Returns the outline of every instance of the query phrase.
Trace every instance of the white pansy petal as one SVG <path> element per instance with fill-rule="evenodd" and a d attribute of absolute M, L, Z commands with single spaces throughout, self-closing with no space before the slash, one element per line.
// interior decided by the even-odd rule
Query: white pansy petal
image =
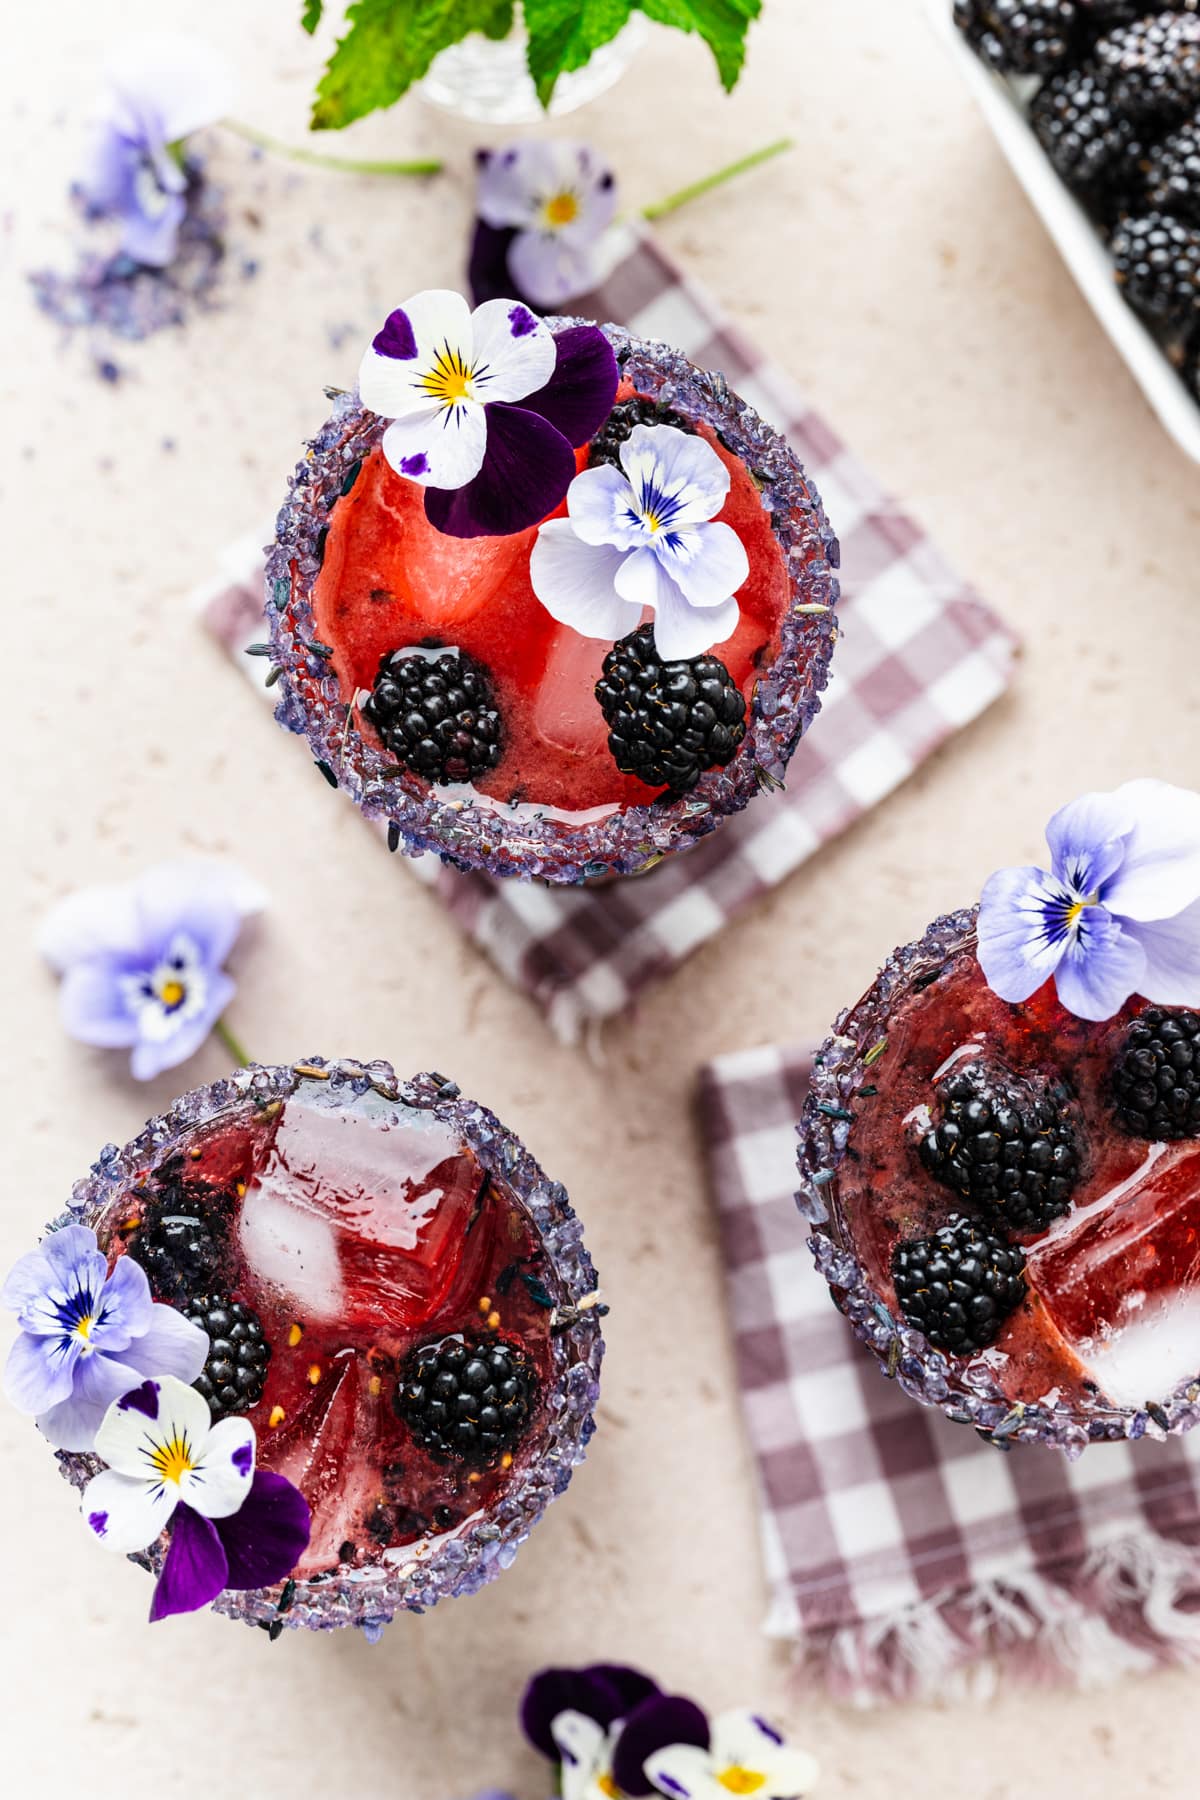
<path fill-rule="evenodd" d="M 507 264 L 514 283 L 535 305 L 547 309 L 556 308 L 590 291 L 600 280 L 600 263 L 593 243 L 571 241 L 565 234 L 528 230 L 518 233 L 509 246 Z"/>
<path fill-rule="evenodd" d="M 172 143 L 225 117 L 233 107 L 235 84 L 231 65 L 206 42 L 189 34 L 158 32 L 141 35 L 124 41 L 108 58 L 105 71 L 109 83 L 122 102 L 139 113 L 149 106 L 161 121 L 165 142 Z"/>
<path fill-rule="evenodd" d="M 96 1435 L 95 1452 L 116 1471 L 145 1480 L 158 1480 L 161 1470 L 158 1454 L 177 1444 L 186 1446 L 193 1459 L 201 1453 L 210 1431 L 211 1417 L 207 1403 L 195 1389 L 169 1375 L 161 1378 L 149 1378 L 111 1404 Z"/>
<path fill-rule="evenodd" d="M 678 534 L 678 548 L 669 538 L 661 554 L 663 563 L 691 605 L 702 608 L 716 606 L 731 598 L 749 577 L 749 562 L 745 548 L 736 532 L 726 524 L 702 522 Z"/>
<path fill-rule="evenodd" d="M 657 610 L 660 604 L 669 604 L 672 595 L 682 601 L 682 597 L 653 549 L 645 546 L 627 555 L 623 560 L 615 578 L 616 589 L 621 598 L 643 609 L 649 607 Z"/>
<path fill-rule="evenodd" d="M 402 307 L 395 309 L 364 354 L 359 369 L 359 394 L 364 405 L 384 417 L 399 418 L 424 409 L 430 399 L 422 383 L 445 359 L 469 369 L 474 357 L 470 309 L 462 295 L 452 290 L 427 290 L 406 301 Z"/>
<path fill-rule="evenodd" d="M 74 965 L 111 954 L 136 955 L 142 946 L 135 884 L 125 883 L 93 886 L 71 894 L 54 906 L 44 921 L 36 937 L 37 950 L 58 975 Z"/>
<path fill-rule="evenodd" d="M 477 194 L 477 213 L 485 223 L 495 228 L 521 228 L 533 223 L 537 215 L 539 197 L 547 191 L 554 178 L 554 165 L 549 140 L 527 140 L 492 153 L 480 170 Z"/>
<path fill-rule="evenodd" d="M 644 544 L 646 533 L 633 509 L 633 493 L 627 478 L 620 469 L 606 462 L 578 473 L 567 491 L 568 516 L 572 527 L 579 538 L 589 545 L 610 544 L 624 550 Z"/>
<path fill-rule="evenodd" d="M 114 1552 L 127 1554 L 147 1549 L 153 1545 L 173 1515 L 178 1501 L 177 1489 L 161 1482 L 150 1483 L 128 1477 L 109 1469 L 95 1476 L 83 1490 L 81 1508 L 85 1523 L 98 1542 Z"/>
<path fill-rule="evenodd" d="M 431 402 L 422 384 L 423 369 L 416 361 L 384 356 L 369 345 L 361 358 L 357 382 L 359 397 L 365 407 L 384 418 L 397 418 L 427 411 Z"/>
<path fill-rule="evenodd" d="M 544 387 L 553 374 L 557 359 L 557 346 L 548 325 L 517 300 L 497 299 L 485 302 L 472 314 L 474 391 L 482 403 L 518 401 Z"/>
<path fill-rule="evenodd" d="M 710 1757 L 718 1779 L 725 1770 L 738 1769 L 765 1776 L 765 1783 L 753 1790 L 759 1800 L 788 1800 L 808 1794 L 819 1776 L 819 1769 L 814 1759 L 805 1752 L 789 1747 L 775 1728 L 750 1709 L 735 1709 L 721 1714 L 713 1721 Z"/>
<path fill-rule="evenodd" d="M 709 1752 L 694 1745 L 672 1745 L 651 1754 L 644 1763 L 645 1773 L 656 1789 L 670 1800 L 729 1800 L 729 1792 L 716 1781 Z"/>
<path fill-rule="evenodd" d="M 193 1469 L 184 1474 L 180 1483 L 180 1495 L 194 1510 L 211 1519 L 228 1517 L 240 1508 L 250 1488 L 254 1473 L 256 1440 L 254 1426 L 242 1417 L 230 1417 L 219 1422 L 210 1429 L 202 1454 Z"/>
<path fill-rule="evenodd" d="M 712 446 L 701 435 L 684 432 L 673 426 L 638 424 L 621 447 L 619 456 L 636 494 L 650 489 L 669 497 L 674 504 L 672 523 L 689 524 L 711 519 L 720 511 L 730 488 L 730 474 Z"/>
<path fill-rule="evenodd" d="M 1151 922 L 1122 921 L 1124 934 L 1139 944 L 1146 960 L 1138 982 L 1138 990 L 1147 1000 L 1159 1005 L 1193 1008 L 1200 1006 L 1200 906 L 1200 901 L 1170 919 Z"/>
<path fill-rule="evenodd" d="M 1200 899 L 1200 794 L 1155 780 L 1145 779 L 1124 784 L 1111 798 L 1126 809 L 1133 822 L 1125 842 L 1125 856 L 1119 870 L 1103 888 L 1103 903 L 1110 912 L 1141 921 L 1167 919 Z"/>
<path fill-rule="evenodd" d="M 667 660 L 690 660 L 725 642 L 737 628 L 740 616 L 737 602 L 731 598 L 717 606 L 700 609 L 690 606 L 676 586 L 671 582 L 655 612 L 654 623 L 655 644 L 661 656 Z"/>
<path fill-rule="evenodd" d="M 422 413 L 394 420 L 385 433 L 382 442 L 385 457 L 395 472 L 424 486 L 455 490 L 473 479 L 481 470 L 486 449 L 487 427 L 483 408 L 472 403 L 450 409 L 424 409 Z"/>
<path fill-rule="evenodd" d="M 607 1742 L 606 1733 L 597 1721 L 579 1711 L 569 1710 L 552 1719 L 550 1730 L 561 1759 L 561 1800 L 584 1800 L 591 1790 L 594 1777 L 604 1757 Z"/>
<path fill-rule="evenodd" d="M 530 556 L 530 582 L 539 601 L 555 620 L 588 637 L 613 642 L 638 627 L 642 608 L 619 597 L 614 583 L 625 556 L 612 546 L 585 544 L 576 534 L 570 521 L 559 519 L 542 524 Z"/>

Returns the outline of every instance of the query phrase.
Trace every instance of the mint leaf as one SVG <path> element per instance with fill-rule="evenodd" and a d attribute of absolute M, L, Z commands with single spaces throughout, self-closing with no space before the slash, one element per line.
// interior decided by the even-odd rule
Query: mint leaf
<path fill-rule="evenodd" d="M 559 74 L 584 66 L 595 50 L 615 37 L 627 21 L 633 8 L 634 0 L 524 0 L 524 16 L 528 37 L 527 64 L 543 108 L 548 105 Z"/>
<path fill-rule="evenodd" d="M 319 85 L 311 121 L 312 129 L 340 129 L 373 110 L 391 105 L 424 76 L 437 53 L 477 30 L 494 39 L 506 36 L 513 26 L 513 0 L 356 0 L 347 11 L 347 32 L 337 44 Z"/>
<path fill-rule="evenodd" d="M 707 42 L 714 56 L 721 81 L 726 91 L 733 90 L 741 73 L 745 56 L 745 37 L 750 22 L 758 17 L 761 11 L 762 0 L 638 0 L 639 9 L 653 21 L 682 30 L 696 32 Z"/>
<path fill-rule="evenodd" d="M 304 30 L 310 35 L 314 33 L 320 21 L 323 12 L 324 0 L 304 0 L 301 23 Z"/>

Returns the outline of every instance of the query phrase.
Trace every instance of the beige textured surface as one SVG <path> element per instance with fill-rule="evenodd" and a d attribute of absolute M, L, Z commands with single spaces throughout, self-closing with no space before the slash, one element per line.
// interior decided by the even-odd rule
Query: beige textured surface
<path fill-rule="evenodd" d="M 722 1049 L 823 1029 L 892 945 L 975 892 L 993 864 L 1033 855 L 1051 806 L 1081 787 L 1142 773 L 1198 778 L 1198 473 L 1167 443 L 1085 310 L 909 0 L 769 0 L 739 95 L 722 104 L 701 47 L 658 34 L 624 83 L 580 120 L 621 169 L 630 199 L 651 198 L 784 129 L 798 137 L 796 155 L 666 224 L 666 241 L 787 368 L 1030 642 L 1020 690 L 907 788 L 612 1030 L 603 1069 L 562 1048 L 333 797 L 246 697 L 177 603 L 220 545 L 272 508 L 302 438 L 323 416 L 322 383 L 349 380 L 363 333 L 399 295 L 458 278 L 475 130 L 412 104 L 351 134 L 357 154 L 444 153 L 450 172 L 426 189 L 253 164 L 227 139 L 216 158 L 232 189 L 235 245 L 262 263 L 257 281 L 229 284 L 226 310 L 127 355 L 129 381 L 105 388 L 29 306 L 20 271 L 68 252 L 63 196 L 96 57 L 112 24 L 193 21 L 181 0 L 7 7 L 0 110 L 3 469 L 9 871 L 3 895 L 5 1172 L 0 1261 L 6 1267 L 106 1139 L 122 1139 L 177 1089 L 221 1072 L 219 1050 L 141 1091 L 119 1060 L 67 1043 L 29 937 L 49 901 L 84 880 L 117 876 L 182 844 L 235 856 L 270 884 L 275 902 L 256 949 L 240 956 L 237 1028 L 264 1060 L 320 1049 L 443 1067 L 502 1114 L 571 1188 L 615 1302 L 601 1431 L 589 1463 L 504 1579 L 479 1599 L 396 1625 L 376 1649 L 356 1639 L 266 1641 L 204 1616 L 146 1628 L 147 1585 L 84 1542 L 71 1497 L 27 1424 L 0 1408 L 4 1612 L 2 1765 L 15 1793 L 36 1781 L 103 1800 L 238 1792 L 454 1800 L 493 1780 L 536 1800 L 544 1772 L 517 1744 L 512 1707 L 526 1671 L 548 1659 L 629 1658 L 718 1705 L 754 1698 L 777 1709 L 823 1758 L 827 1799 L 1178 1796 L 1195 1792 L 1199 1675 L 1165 1674 L 1111 1698 L 1007 1693 L 994 1703 L 851 1716 L 790 1688 L 785 1660 L 760 1637 L 761 1584 L 704 1177 L 689 1109 L 696 1061 Z M 320 53 L 295 27 L 296 0 L 209 0 L 202 27 L 239 59 L 245 116 L 295 139 Z"/>

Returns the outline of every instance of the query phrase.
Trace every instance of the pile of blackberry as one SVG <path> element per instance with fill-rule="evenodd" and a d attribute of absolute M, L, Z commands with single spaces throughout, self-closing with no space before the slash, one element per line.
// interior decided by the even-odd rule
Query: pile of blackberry
<path fill-rule="evenodd" d="M 1149 1005 L 1126 1028 L 1114 1063 L 1112 1081 L 1117 1122 L 1131 1135 L 1151 1141 L 1165 1141 L 1200 1136 L 1200 1016 L 1189 1010 L 1172 1011 Z"/>
<path fill-rule="evenodd" d="M 1169 356 L 1194 393 L 1200 335 L 1200 0 L 956 0 L 955 21 L 983 60 L 1005 75 L 1042 78 L 1029 106 L 1030 125 L 1057 173 L 1090 213 L 1110 248 L 1116 281 L 1128 302 L 1159 335 Z"/>
<path fill-rule="evenodd" d="M 371 694 L 361 710 L 388 750 L 406 766 L 433 784 L 468 782 L 492 770 L 500 760 L 503 745 L 502 722 L 494 701 L 488 674 L 474 658 L 459 650 L 443 650 L 439 655 L 405 646 L 382 657 Z"/>
<path fill-rule="evenodd" d="M 393 1399 L 394 1410 L 410 1429 L 416 1442 L 436 1454 L 469 1463 L 486 1463 L 520 1438 L 530 1420 L 536 1396 L 536 1378 L 527 1358 L 518 1347 L 495 1338 L 473 1343 L 450 1337 L 417 1348 L 406 1360 Z"/>
<path fill-rule="evenodd" d="M 226 1257 L 233 1198 L 187 1178 L 187 1167 L 181 1155 L 166 1160 L 155 1172 L 143 1204 L 140 1222 L 128 1241 L 128 1253 L 145 1269 L 154 1299 L 176 1306 L 214 1283 L 220 1276 Z"/>
<path fill-rule="evenodd" d="M 603 463 L 620 466 L 620 450 L 638 424 L 654 427 L 667 425 L 694 436 L 694 427 L 687 418 L 660 402 L 640 394 L 614 407 L 604 424 L 589 445 L 588 466 L 593 467 Z"/>
<path fill-rule="evenodd" d="M 227 1294 L 207 1294 L 194 1297 L 182 1308 L 186 1317 L 209 1335 L 210 1346 L 204 1369 L 192 1384 L 207 1402 L 214 1421 L 247 1411 L 261 1399 L 272 1352 L 257 1313 L 245 1303 L 233 1300 Z"/>
<path fill-rule="evenodd" d="M 745 737 L 746 701 L 721 659 L 709 654 L 689 660 L 663 661 L 656 648 L 653 627 L 647 624 L 616 643 L 604 660 L 595 693 L 609 728 L 609 748 L 619 768 L 654 787 L 664 787 L 672 798 L 690 792 L 705 770 L 728 765 Z"/>
<path fill-rule="evenodd" d="M 955 1355 L 970 1355 L 987 1347 L 1026 1293 L 1023 1253 L 997 1233 L 964 1216 L 954 1215 L 930 1237 L 902 1242 L 893 1251 L 891 1271 L 898 1302 L 908 1322 L 923 1332 L 932 1346 Z"/>

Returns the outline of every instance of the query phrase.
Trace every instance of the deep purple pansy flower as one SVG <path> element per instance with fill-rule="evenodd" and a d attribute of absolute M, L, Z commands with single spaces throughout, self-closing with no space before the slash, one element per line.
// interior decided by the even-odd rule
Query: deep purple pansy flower
<path fill-rule="evenodd" d="M 524 140 L 496 150 L 478 152 L 477 220 L 470 254 L 469 277 L 476 304 L 514 294 L 539 311 L 555 311 L 596 287 L 603 274 L 601 247 L 615 212 L 617 192 L 614 174 L 587 144 L 552 140 Z"/>
<path fill-rule="evenodd" d="M 638 1670 L 622 1665 L 595 1664 L 580 1668 L 546 1668 L 531 1679 L 523 1695 L 520 1711 L 521 1724 L 527 1738 L 545 1756 L 555 1761 L 560 1760 L 552 1729 L 555 1718 L 568 1711 L 580 1712 L 605 1728 L 632 1711 L 641 1701 L 659 1692 L 658 1684 Z"/>
<path fill-rule="evenodd" d="M 383 437 L 383 452 L 394 471 L 426 488 L 425 511 L 435 529 L 459 537 L 513 534 L 536 524 L 559 505 L 576 474 L 575 449 L 593 435 L 611 411 L 619 379 L 614 353 L 598 326 L 573 327 L 557 336 L 520 301 L 498 298 L 471 311 L 463 296 L 447 289 L 418 294 L 392 313 L 361 359 L 358 388 L 364 406 L 392 421 Z"/>
<path fill-rule="evenodd" d="M 89 1482 L 82 1495 L 82 1513 L 91 1532 L 107 1549 L 126 1554 L 149 1549 L 169 1524 L 172 1532 L 151 1607 L 151 1621 L 204 1607 L 226 1588 L 263 1588 L 288 1576 L 310 1541 L 310 1510 L 299 1490 L 282 1476 L 255 1469 L 255 1428 L 243 1417 L 229 1417 L 213 1425 L 207 1403 L 195 1389 L 169 1376 L 148 1379 L 112 1403 L 96 1435 L 95 1451 L 109 1466 Z"/>
<path fill-rule="evenodd" d="M 1002 1000 L 1023 1003 L 1052 976 L 1063 1007 L 1085 1020 L 1102 1021 L 1113 1016 L 1134 992 L 1159 1005 L 1200 1006 L 1200 795 L 1153 779 L 1130 781 L 1112 793 L 1087 793 L 1056 812 L 1046 830 L 1052 868 L 1014 867 L 993 873 L 983 890 L 978 919 L 978 959 L 989 984 Z"/>
<path fill-rule="evenodd" d="M 130 1256 L 120 1257 L 110 1277 L 93 1229 L 73 1224 L 48 1234 L 38 1249 L 20 1258 L 0 1290 L 0 1304 L 15 1312 L 21 1329 L 8 1358 L 4 1380 L 7 1396 L 19 1411 L 36 1416 L 37 1425 L 53 1446 L 68 1451 L 90 1451 L 110 1404 L 148 1375 L 171 1375 L 189 1383 L 202 1371 L 209 1348 L 208 1335 L 172 1307 L 153 1301 L 146 1273 Z"/>
<path fill-rule="evenodd" d="M 613 1778 L 620 1791 L 633 1797 L 657 1793 L 669 1800 L 729 1800 L 730 1795 L 753 1795 L 756 1800 L 798 1800 L 811 1792 L 820 1772 L 813 1757 L 788 1746 L 780 1732 L 760 1715 L 746 1708 L 721 1713 L 710 1723 L 702 1710 L 681 1696 L 662 1696 L 645 1702 L 627 1722 L 617 1738 L 613 1759 Z"/>
<path fill-rule="evenodd" d="M 93 213 L 117 220 L 121 228 L 120 248 L 133 262 L 152 268 L 166 267 L 174 257 L 178 232 L 186 211 L 187 182 L 180 147 L 190 134 L 223 118 L 232 103 L 233 84 L 224 61 L 205 43 L 183 35 L 157 34 L 131 39 L 114 53 L 106 69 L 107 92 L 80 186 Z"/>
<path fill-rule="evenodd" d="M 234 994 L 234 984 L 222 966 L 238 936 L 244 919 L 262 908 L 267 897 L 259 885 L 234 866 L 195 859 L 155 866 L 131 882 L 82 889 L 54 907 L 38 937 L 39 950 L 62 980 L 60 1003 L 63 1022 L 69 1035 L 90 1046 L 131 1048 L 131 1074 L 144 1081 L 188 1059 L 203 1043 Z"/>

